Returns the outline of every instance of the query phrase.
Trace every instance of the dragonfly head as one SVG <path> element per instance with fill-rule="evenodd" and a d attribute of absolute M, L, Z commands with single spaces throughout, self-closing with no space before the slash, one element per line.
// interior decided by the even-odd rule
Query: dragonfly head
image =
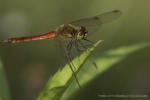
<path fill-rule="evenodd" d="M 77 39 L 83 39 L 87 37 L 87 34 L 88 32 L 85 27 L 81 26 L 77 35 Z"/>

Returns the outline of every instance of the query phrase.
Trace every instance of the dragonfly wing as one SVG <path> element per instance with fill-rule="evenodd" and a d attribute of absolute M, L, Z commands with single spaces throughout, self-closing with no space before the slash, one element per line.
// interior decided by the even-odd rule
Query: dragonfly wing
<path fill-rule="evenodd" d="M 122 13 L 118 10 L 112 10 L 114 11 L 107 12 L 103 14 L 101 14 L 91 17 L 78 20 L 74 21 L 69 24 L 72 24 L 78 26 L 82 26 L 87 27 L 85 28 L 89 31 L 93 31 L 99 29 L 102 24 L 108 23 L 113 21 L 120 17 Z"/>
<path fill-rule="evenodd" d="M 85 18 L 71 22 L 70 24 L 82 26 L 83 26 L 87 27 L 85 26 L 101 25 L 102 24 L 111 22 L 120 17 L 122 13 L 118 10 L 112 10 L 114 11 L 106 12 L 107 13 L 97 15 L 92 17 L 86 18 Z"/>

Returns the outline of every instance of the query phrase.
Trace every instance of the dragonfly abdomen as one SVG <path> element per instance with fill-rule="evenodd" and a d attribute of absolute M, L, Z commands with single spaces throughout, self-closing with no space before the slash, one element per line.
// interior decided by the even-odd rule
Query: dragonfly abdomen
<path fill-rule="evenodd" d="M 3 41 L 3 42 L 8 43 L 15 43 L 28 41 L 35 40 L 48 39 L 56 37 L 55 36 L 55 32 L 50 32 L 45 34 L 33 36 L 23 37 L 11 38 Z"/>

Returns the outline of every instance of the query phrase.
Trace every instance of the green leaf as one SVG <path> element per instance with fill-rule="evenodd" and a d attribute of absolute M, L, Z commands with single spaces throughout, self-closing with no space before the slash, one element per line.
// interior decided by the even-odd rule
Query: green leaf
<path fill-rule="evenodd" d="M 115 64 L 119 62 L 125 58 L 130 54 L 138 50 L 140 50 L 150 45 L 148 44 L 140 44 L 136 45 L 128 46 L 121 47 L 116 49 L 107 51 L 102 54 L 98 54 L 97 52 L 97 55 L 94 60 L 99 68 L 96 69 L 91 62 L 87 61 L 86 60 L 87 58 L 92 52 L 97 45 L 103 41 L 98 41 L 93 48 L 92 48 L 88 51 L 84 52 L 79 58 L 75 58 L 73 61 L 74 64 L 76 68 L 77 72 L 76 71 L 77 76 L 82 88 L 84 88 L 88 83 L 94 79 L 99 75 L 108 69 Z M 67 64 L 62 70 L 58 70 L 58 71 L 48 82 L 46 86 L 40 94 L 38 98 L 38 100 L 71 100 L 72 96 L 73 97 L 79 93 L 80 89 L 77 84 L 72 75 L 72 73 Z M 86 63 L 84 62 L 86 61 Z"/>
<path fill-rule="evenodd" d="M 74 76 L 72 74 L 72 70 L 71 72 L 70 68 L 68 64 L 61 70 L 59 69 L 55 74 L 53 77 L 51 77 L 46 86 L 40 94 L 38 98 L 38 100 L 60 100 L 60 99 L 63 94 L 73 81 L 74 80 Z M 81 54 L 79 58 L 76 58 L 72 61 L 74 65 L 76 70 L 76 74 L 78 73 L 84 63 L 87 58 L 93 51 L 96 46 L 102 42 L 102 40 L 98 41 L 97 43 L 95 43 L 93 48 L 91 48 L 87 51 Z"/>
<path fill-rule="evenodd" d="M 130 54 L 136 52 L 136 51 L 144 49 L 146 47 L 150 46 L 150 44 L 143 43 L 141 44 L 133 45 L 129 46 L 125 46 L 121 47 L 111 50 L 107 51 L 102 54 L 98 54 L 95 58 L 94 60 L 98 66 L 98 67 L 96 70 L 93 66 L 91 62 L 87 61 L 82 68 L 78 74 L 77 77 L 79 77 L 79 81 L 82 87 L 83 87 L 89 83 L 91 81 L 114 65 L 124 59 Z M 60 100 L 71 100 L 71 98 L 72 98 L 79 93 L 80 89 L 78 89 L 75 82 L 72 82 L 72 83 L 69 87 L 65 92 L 61 98 Z"/>
<path fill-rule="evenodd" d="M 7 82 L 3 68 L 2 62 L 0 60 L 0 100 L 10 100 L 10 97 L 9 90 Z"/>

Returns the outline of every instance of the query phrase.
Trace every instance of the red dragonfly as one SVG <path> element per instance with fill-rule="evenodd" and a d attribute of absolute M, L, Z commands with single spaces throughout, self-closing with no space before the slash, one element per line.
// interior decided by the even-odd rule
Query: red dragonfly
<path fill-rule="evenodd" d="M 33 36 L 21 37 L 12 38 L 2 41 L 5 43 L 15 43 L 28 41 L 35 40 L 49 39 L 54 38 L 61 38 L 69 40 L 69 42 L 66 47 L 67 47 L 67 58 L 69 59 L 69 63 L 70 62 L 72 61 L 71 50 L 72 46 L 74 45 L 77 50 L 81 50 L 80 46 L 81 47 L 86 50 L 87 48 L 87 46 L 80 40 L 83 40 L 89 42 L 91 44 L 93 44 L 93 42 L 88 39 L 88 33 L 91 34 L 93 34 L 93 32 L 99 29 L 102 24 L 110 22 L 120 17 L 121 16 L 121 12 L 118 10 L 112 10 L 114 11 L 107 12 L 103 14 L 100 14 L 95 16 L 74 21 L 70 23 L 59 26 L 58 28 L 52 31 L 45 34 Z M 72 67 L 74 65 L 70 63 L 70 65 L 70 67 L 77 82 L 80 88 L 80 85 L 74 71 Z"/>

